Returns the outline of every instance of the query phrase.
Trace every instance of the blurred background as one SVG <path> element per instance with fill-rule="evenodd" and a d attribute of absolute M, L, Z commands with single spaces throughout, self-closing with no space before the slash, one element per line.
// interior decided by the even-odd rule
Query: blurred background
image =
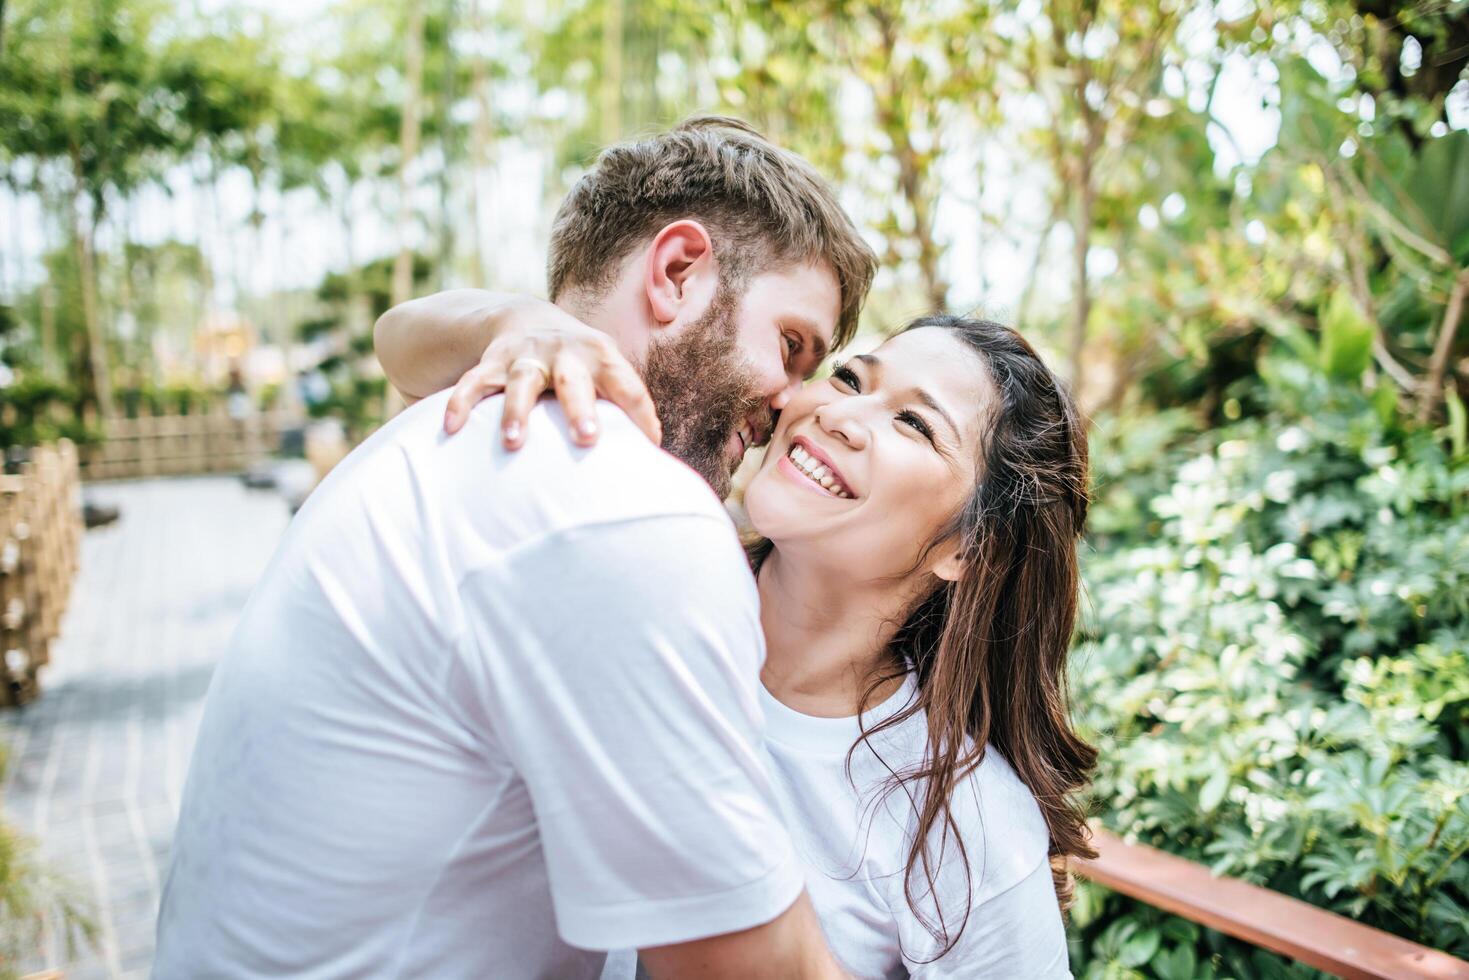
<path fill-rule="evenodd" d="M 9 864 L 0 861 L 1 973 L 70 965 L 69 977 L 144 972 L 176 794 L 209 666 L 299 495 L 390 409 L 370 327 L 392 302 L 468 285 L 542 293 L 546 234 L 557 202 L 602 146 L 709 110 L 741 116 L 818 165 L 883 259 L 859 344 L 932 310 L 975 311 L 1017 325 L 1071 382 L 1092 418 L 1095 505 L 1083 562 L 1088 592 L 1073 668 L 1076 708 L 1103 750 L 1093 809 L 1106 828 L 1459 957 L 1469 955 L 1469 471 L 1464 399 L 1469 372 L 1469 0 L 992 0 L 543 0 L 0 0 L 0 446 L 9 447 L 4 503 L 7 697 L 22 706 L 4 717 Z M 1073 971 L 1080 977 L 1299 977 L 1316 971 L 1089 883 L 1072 913 Z M 92 531 L 36 534 L 42 513 L 66 514 L 80 491 Z"/>

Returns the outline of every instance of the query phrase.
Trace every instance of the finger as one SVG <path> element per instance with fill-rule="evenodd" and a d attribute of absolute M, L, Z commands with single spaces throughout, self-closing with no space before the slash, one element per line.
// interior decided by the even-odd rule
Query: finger
<path fill-rule="evenodd" d="M 573 440 L 578 446 L 589 447 L 596 443 L 598 434 L 597 416 L 595 408 L 596 392 L 590 372 L 577 360 L 571 357 L 559 357 L 553 372 L 556 396 L 569 420 Z"/>
<path fill-rule="evenodd" d="M 444 425 L 446 432 L 452 435 L 461 429 L 467 420 L 472 409 L 481 401 L 501 391 L 505 385 L 504 372 L 497 368 L 482 365 L 471 369 L 464 374 L 456 385 L 446 405 Z"/>
<path fill-rule="evenodd" d="M 544 373 L 532 363 L 513 367 L 505 385 L 502 421 L 502 435 L 506 449 L 518 449 L 523 444 L 529 413 L 542 393 L 546 390 L 546 378 Z"/>
<path fill-rule="evenodd" d="M 658 418 L 655 405 L 642 379 L 632 367 L 624 361 L 606 366 L 598 377 L 598 393 L 620 407 L 656 446 L 662 444 L 661 424 Z"/>

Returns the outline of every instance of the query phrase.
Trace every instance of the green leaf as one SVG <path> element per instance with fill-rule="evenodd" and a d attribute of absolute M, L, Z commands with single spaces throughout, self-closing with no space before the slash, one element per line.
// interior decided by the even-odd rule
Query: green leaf
<path fill-rule="evenodd" d="M 1445 403 L 1447 409 L 1449 434 L 1454 458 L 1461 458 L 1469 454 L 1469 419 L 1466 419 L 1466 409 L 1463 401 L 1454 387 L 1450 385 L 1446 390 Z"/>
<path fill-rule="evenodd" d="M 1200 808 L 1203 812 L 1210 813 L 1217 809 L 1229 786 L 1230 778 L 1228 770 L 1221 768 L 1212 775 L 1204 784 L 1200 792 L 1199 801 Z"/>
<path fill-rule="evenodd" d="M 1152 960 L 1150 965 L 1159 980 L 1195 980 L 1197 973 L 1197 958 L 1193 946 L 1178 946 L 1168 950 L 1159 952 Z"/>
<path fill-rule="evenodd" d="M 1397 394 L 1390 384 L 1380 384 L 1372 394 L 1370 400 L 1381 424 L 1385 428 L 1391 427 L 1396 420 L 1398 407 Z"/>
<path fill-rule="evenodd" d="M 1118 959 L 1124 965 L 1130 967 L 1138 967 L 1148 963 L 1159 949 L 1161 938 L 1159 931 L 1155 928 L 1148 928 L 1139 932 L 1124 943 L 1119 953 Z"/>
<path fill-rule="evenodd" d="M 1321 367 L 1328 376 L 1340 380 L 1353 380 L 1360 377 L 1370 363 L 1373 326 L 1362 313 L 1346 289 L 1339 287 L 1331 296 L 1321 317 L 1322 334 Z"/>
<path fill-rule="evenodd" d="M 1443 136 L 1426 141 L 1419 150 L 1416 165 L 1409 176 L 1409 190 L 1436 240 L 1453 250 L 1456 261 L 1463 262 L 1469 255 L 1462 250 L 1469 248 L 1469 132 L 1455 130 Z"/>

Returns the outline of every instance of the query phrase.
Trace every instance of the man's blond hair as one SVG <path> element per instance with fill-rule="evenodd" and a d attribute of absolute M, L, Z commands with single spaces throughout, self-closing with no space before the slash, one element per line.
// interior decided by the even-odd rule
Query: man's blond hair
<path fill-rule="evenodd" d="M 804 262 L 823 262 L 834 271 L 841 291 L 841 308 L 834 335 L 835 347 L 851 339 L 876 269 L 876 257 L 840 206 L 832 190 L 804 159 L 771 143 L 746 123 L 729 117 L 704 116 L 688 119 L 672 130 L 647 139 L 614 145 L 603 152 L 592 170 L 581 178 L 560 206 L 553 225 L 548 266 L 548 289 L 553 300 L 569 288 L 595 296 L 610 286 L 620 263 L 636 246 L 675 220 L 694 219 L 710 230 L 722 287 L 737 296 L 750 276 Z"/>

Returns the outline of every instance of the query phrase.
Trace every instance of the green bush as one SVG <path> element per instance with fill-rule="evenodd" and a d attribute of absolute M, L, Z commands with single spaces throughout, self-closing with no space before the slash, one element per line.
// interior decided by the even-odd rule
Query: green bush
<path fill-rule="evenodd" d="M 119 389 L 116 393 L 117 406 L 122 416 L 129 418 L 200 414 L 210 411 L 218 401 L 221 393 L 194 381 L 174 381 L 163 385 L 146 382 L 133 386 Z"/>
<path fill-rule="evenodd" d="M 1207 434 L 1190 434 L 1187 415 L 1162 415 L 1105 428 L 1093 449 L 1099 473 L 1093 549 L 1084 559 L 1089 600 L 1075 661 L 1078 710 L 1102 749 L 1097 808 L 1106 826 L 1122 834 L 1455 955 L 1469 956 L 1469 585 L 1469 469 L 1462 405 L 1452 404 L 1447 428 L 1434 430 L 1408 423 L 1380 390 L 1374 397 L 1302 358 L 1267 357 L 1248 397 L 1262 412 Z M 1072 916 L 1074 967 L 1080 977 L 1311 976 L 1314 972 L 1087 885 Z"/>
<path fill-rule="evenodd" d="M 82 420 L 80 409 L 80 393 L 74 385 L 57 381 L 37 372 L 27 370 L 17 373 L 14 381 L 0 393 L 0 450 L 13 446 L 31 446 L 53 442 L 59 438 L 69 438 L 79 444 L 90 444 L 100 440 L 100 430 L 88 427 Z"/>
<path fill-rule="evenodd" d="M 333 358 L 330 363 L 324 361 L 321 368 L 330 381 L 330 393 L 324 400 L 308 406 L 308 414 L 313 418 L 336 418 L 342 422 L 350 442 L 354 444 L 367 436 L 383 423 L 387 383 L 384 377 L 366 377 L 352 370 L 351 366 L 344 358 Z"/>
<path fill-rule="evenodd" d="M 20 962 L 39 950 L 48 926 L 59 933 L 68 958 L 74 957 L 84 949 L 94 947 L 98 938 L 95 911 L 89 900 L 81 897 L 74 883 L 59 876 L 35 857 L 35 843 L 15 829 L 0 816 L 0 980 L 14 980 L 19 977 Z M 0 749 L 0 774 L 6 765 L 5 753 Z"/>

